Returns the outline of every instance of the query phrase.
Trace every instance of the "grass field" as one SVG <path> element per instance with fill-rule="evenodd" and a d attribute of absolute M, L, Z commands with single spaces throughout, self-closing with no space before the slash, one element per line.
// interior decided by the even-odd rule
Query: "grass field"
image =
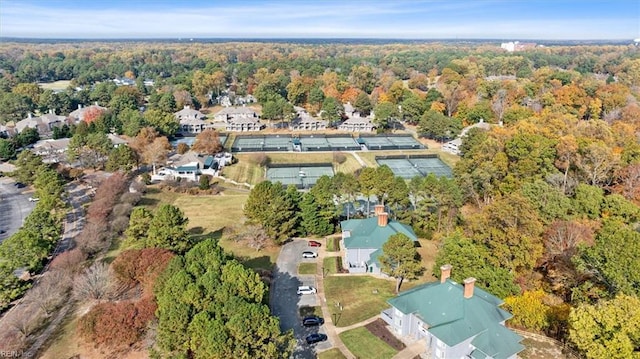
<path fill-rule="evenodd" d="M 323 270 L 325 271 L 325 275 L 328 275 L 337 273 L 337 263 L 338 257 L 333 256 L 335 257 L 325 257 L 323 260 Z"/>
<path fill-rule="evenodd" d="M 336 326 L 342 327 L 351 325 L 367 319 L 379 314 L 383 310 L 390 306 L 385 302 L 394 296 L 394 290 L 395 282 L 391 280 L 380 279 L 368 276 L 329 276 L 324 279 L 325 294 L 331 315 L 335 313 L 337 317 Z M 341 312 L 338 304 L 343 307 Z"/>
<path fill-rule="evenodd" d="M 335 348 L 328 350 L 318 353 L 317 356 L 318 359 L 346 359 L 346 357 L 341 353 L 339 349 Z"/>
<path fill-rule="evenodd" d="M 71 82 L 70 80 L 60 80 L 58 81 L 46 83 L 39 83 L 38 86 L 44 90 L 61 91 L 65 90 L 66 89 L 70 86 Z"/>
<path fill-rule="evenodd" d="M 435 258 L 438 251 L 439 241 L 433 240 L 419 239 L 420 246 L 417 250 L 421 257 L 422 263 L 425 269 L 423 276 L 418 281 L 424 282 L 428 282 L 437 280 L 438 278 L 435 277 L 432 270 L 435 263 Z"/>
<path fill-rule="evenodd" d="M 160 190 L 154 187 L 149 187 L 140 204 L 153 209 L 161 203 L 170 203 L 181 209 L 189 220 L 187 228 L 191 233 L 201 239 L 210 238 L 218 239 L 221 246 L 249 267 L 256 269 L 271 269 L 275 263 L 280 247 L 273 245 L 268 246 L 259 251 L 247 246 L 242 242 L 235 241 L 222 237 L 222 232 L 225 227 L 242 224 L 244 216 L 242 208 L 248 197 L 248 193 L 231 190 L 225 190 L 222 195 L 215 195 L 195 196 Z"/>
<path fill-rule="evenodd" d="M 298 267 L 298 274 L 303 275 L 311 275 L 316 273 L 317 271 L 317 267 L 316 263 L 300 263 Z"/>
<path fill-rule="evenodd" d="M 398 352 L 383 341 L 376 337 L 365 327 L 360 327 L 341 333 L 339 336 L 348 349 L 358 358 L 384 359 L 391 358 Z"/>
<path fill-rule="evenodd" d="M 339 243 L 341 238 L 339 237 L 334 236 L 332 237 L 327 237 L 326 241 L 327 245 L 326 250 L 329 252 L 336 252 L 340 250 L 340 246 Z"/>
<path fill-rule="evenodd" d="M 245 154 L 235 154 L 236 158 L 238 158 L 238 162 L 232 165 L 226 166 L 222 171 L 222 175 L 226 178 L 241 183 L 248 183 L 254 185 L 264 180 L 265 178 L 265 169 L 255 164 L 250 160 L 250 156 Z"/>

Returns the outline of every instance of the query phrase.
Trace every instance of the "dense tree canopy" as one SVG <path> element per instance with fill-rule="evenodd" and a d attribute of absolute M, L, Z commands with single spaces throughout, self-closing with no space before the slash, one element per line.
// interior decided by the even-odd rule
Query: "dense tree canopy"
<path fill-rule="evenodd" d="M 264 302 L 268 290 L 256 273 L 246 268 L 227 256 L 214 240 L 207 240 L 197 245 L 183 256 L 172 261 L 167 270 L 160 279 L 156 289 L 158 304 L 158 344 L 165 355 L 199 358 L 289 358 L 295 342 L 292 333 L 280 333 L 278 318 L 271 316 L 268 306 Z"/>

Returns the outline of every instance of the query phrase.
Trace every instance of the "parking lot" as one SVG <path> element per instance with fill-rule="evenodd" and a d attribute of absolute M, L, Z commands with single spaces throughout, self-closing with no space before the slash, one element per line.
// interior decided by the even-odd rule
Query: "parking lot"
<path fill-rule="evenodd" d="M 29 194 L 27 187 L 19 188 L 13 179 L 5 177 L 0 178 L 0 179 L 0 242 L 12 235 L 22 226 L 24 219 L 28 216 L 35 206 L 35 202 L 29 201 L 29 197 L 34 193 Z"/>
<path fill-rule="evenodd" d="M 306 285 L 316 288 L 315 275 L 298 275 L 297 270 L 299 263 L 304 262 L 312 263 L 321 260 L 314 258 L 302 258 L 302 251 L 309 251 L 317 252 L 316 248 L 309 247 L 307 241 L 302 239 L 296 239 L 284 245 L 276 262 L 271 290 L 271 305 L 272 313 L 280 318 L 280 326 L 283 331 L 293 329 L 297 342 L 297 346 L 293 358 L 316 358 L 315 351 L 329 348 L 333 345 L 328 341 L 310 345 L 306 344 L 305 337 L 313 333 L 319 333 L 326 334 L 323 326 L 317 327 L 304 327 L 301 323 L 302 319 L 299 315 L 299 308 L 306 306 L 312 307 L 320 305 L 317 294 L 297 295 L 297 287 Z"/>

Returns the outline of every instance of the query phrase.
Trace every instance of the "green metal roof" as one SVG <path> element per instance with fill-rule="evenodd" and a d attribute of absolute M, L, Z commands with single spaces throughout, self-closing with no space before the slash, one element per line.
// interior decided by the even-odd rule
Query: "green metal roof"
<path fill-rule="evenodd" d="M 471 344 L 477 349 L 471 353 L 480 352 L 484 355 L 478 358 L 483 358 L 506 359 L 526 348 L 520 343 L 522 337 L 502 325 L 495 323 L 490 323 L 486 331 L 482 333 L 472 340 Z"/>
<path fill-rule="evenodd" d="M 443 283 L 437 282 L 424 284 L 402 293 L 387 302 L 405 314 L 414 314 L 428 325 L 428 331 L 451 347 L 456 345 L 470 338 L 475 337 L 472 343 L 478 350 L 494 358 L 506 358 L 520 351 L 524 348 L 519 342 L 522 338 L 499 323 L 511 318 L 511 314 L 498 307 L 503 301 L 480 288 L 474 286 L 474 295 L 470 298 L 464 298 L 462 285 L 448 279 Z"/>
<path fill-rule="evenodd" d="M 193 172 L 197 171 L 199 167 L 197 165 L 195 166 L 180 166 L 175 168 L 176 171 L 184 171 Z"/>
<path fill-rule="evenodd" d="M 207 156 L 204 162 L 204 168 L 211 168 L 214 162 L 214 157 L 212 156 Z"/>
<path fill-rule="evenodd" d="M 370 258 L 368 262 L 367 260 L 367 265 L 370 265 L 375 264 L 379 267 L 381 267 L 381 265 L 379 261 L 379 257 L 383 254 L 383 252 L 382 248 L 380 248 L 370 254 Z"/>
<path fill-rule="evenodd" d="M 386 226 L 379 226 L 377 216 L 364 219 L 353 219 L 340 222 L 342 231 L 350 231 L 350 236 L 344 239 L 345 248 L 371 248 L 380 249 L 390 236 L 400 233 L 407 235 L 412 241 L 417 241 L 417 237 L 411 227 L 405 224 L 395 221 L 390 220 Z"/>

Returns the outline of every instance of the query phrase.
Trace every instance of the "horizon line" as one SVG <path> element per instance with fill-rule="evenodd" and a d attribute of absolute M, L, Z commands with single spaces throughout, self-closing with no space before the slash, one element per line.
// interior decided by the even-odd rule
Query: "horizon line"
<path fill-rule="evenodd" d="M 0 40 L 6 39 L 11 40 L 63 40 L 68 41 L 72 40 L 91 41 L 138 40 L 142 41 L 147 40 L 170 40 L 185 41 L 208 40 L 372 40 L 395 41 L 437 41 L 441 40 L 454 41 L 509 41 L 532 42 L 538 41 L 551 42 L 561 42 L 565 41 L 578 42 L 596 42 L 600 41 L 609 42 L 621 42 L 625 41 L 634 42 L 638 42 L 639 38 L 602 38 L 582 39 L 572 38 L 556 39 L 534 38 L 514 38 L 492 37 L 481 38 L 467 37 L 426 37 L 422 38 L 418 37 L 413 38 L 397 37 L 332 37 L 294 36 L 253 37 L 247 36 L 209 36 L 203 37 L 177 36 L 155 37 L 68 37 L 10 36 L 0 36 Z"/>

